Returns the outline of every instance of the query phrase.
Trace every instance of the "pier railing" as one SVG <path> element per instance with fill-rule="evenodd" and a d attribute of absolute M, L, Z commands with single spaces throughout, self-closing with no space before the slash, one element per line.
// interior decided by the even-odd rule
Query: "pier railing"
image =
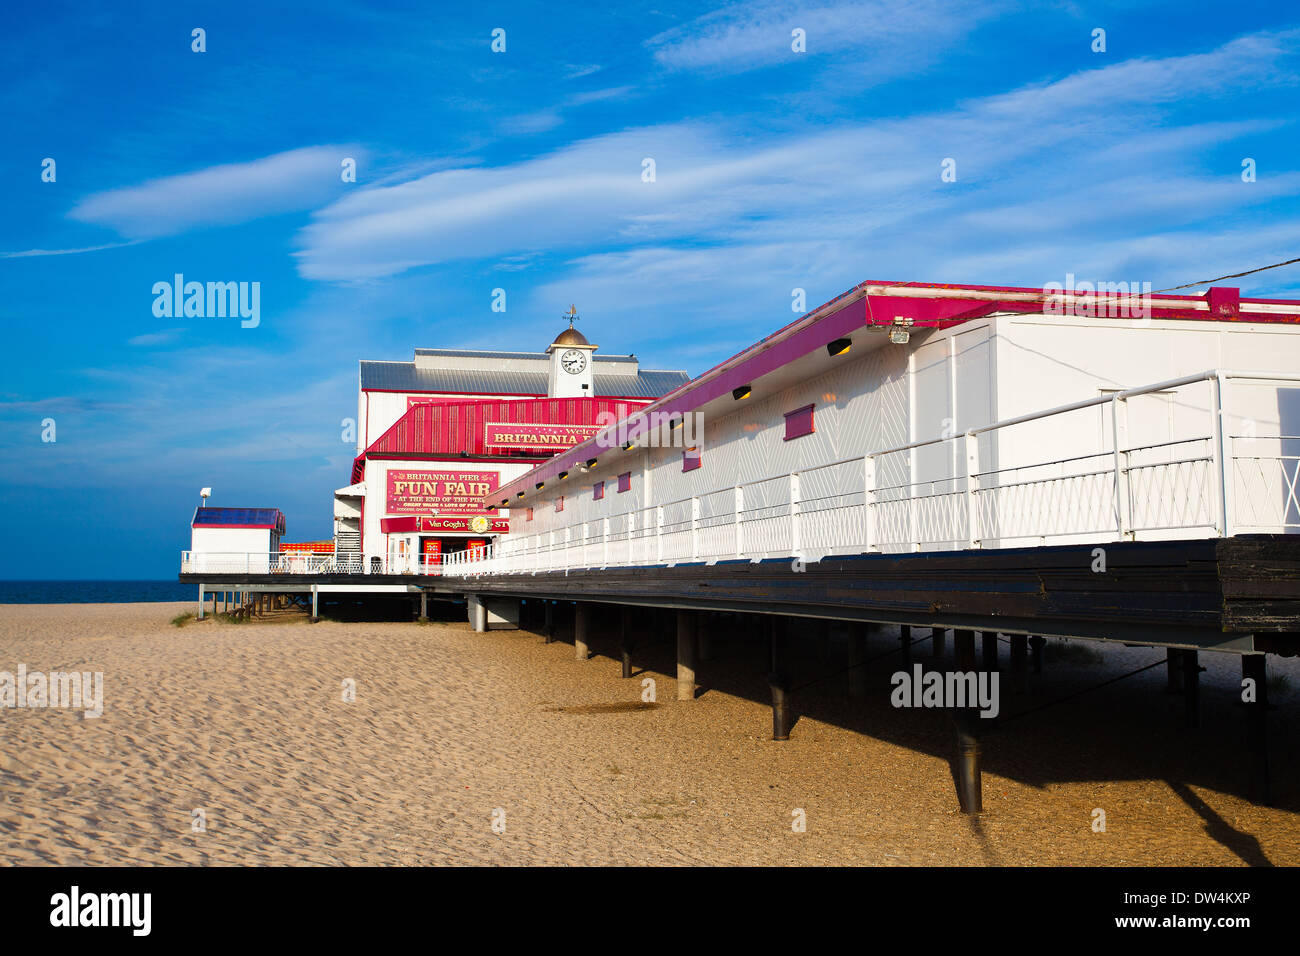
<path fill-rule="evenodd" d="M 1256 422 L 1225 407 L 1225 385 L 1232 380 L 1275 383 L 1278 397 L 1287 383 L 1300 383 L 1299 374 L 1238 372 L 1218 369 L 1104 395 L 971 429 L 952 436 L 910 443 L 670 501 L 528 534 L 511 533 L 478 552 L 444 555 L 440 573 L 454 576 L 568 571 L 577 569 L 782 558 L 814 561 L 833 554 L 943 550 L 1169 538 L 1222 537 L 1251 532 L 1300 533 L 1300 434 L 1258 435 Z M 1077 414 L 1096 407 L 1103 413 L 1084 424 L 1100 432 L 1101 451 L 1066 458 L 1036 459 L 1031 449 L 1056 427 L 1080 435 Z M 1130 438 L 1129 404 L 1142 396 L 1161 396 L 1168 419 L 1163 440 L 1138 443 Z M 1197 387 L 1209 394 L 1189 397 Z"/>
<path fill-rule="evenodd" d="M 339 556 L 332 554 L 293 552 L 205 552 L 183 551 L 180 573 L 303 575 L 350 574 L 440 574 L 442 569 L 441 556 L 403 555 L 390 557 L 353 555 Z"/>

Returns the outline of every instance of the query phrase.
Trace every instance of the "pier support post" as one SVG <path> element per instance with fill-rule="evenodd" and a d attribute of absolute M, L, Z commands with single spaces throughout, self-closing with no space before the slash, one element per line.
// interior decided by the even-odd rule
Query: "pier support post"
<path fill-rule="evenodd" d="M 554 642 L 556 629 L 555 624 L 555 604 L 551 601 L 544 601 L 544 625 L 543 629 L 544 637 L 544 643 L 548 644 Z"/>
<path fill-rule="evenodd" d="M 1249 794 L 1254 802 L 1266 806 L 1271 805 L 1271 788 L 1268 753 L 1267 719 L 1268 707 L 1266 658 L 1264 654 L 1242 655 L 1242 673 L 1244 679 L 1252 679 L 1254 683 L 1254 701 L 1245 701 L 1246 713 L 1246 747 L 1249 763 Z"/>
<path fill-rule="evenodd" d="M 1040 636 L 1029 636 L 1028 641 L 1030 652 L 1030 659 L 1032 667 L 1032 672 L 1037 675 L 1042 673 L 1043 663 L 1043 652 L 1046 641 L 1044 637 Z"/>
<path fill-rule="evenodd" d="M 790 679 L 788 671 L 788 621 L 784 618 L 774 617 L 769 620 L 769 628 L 771 643 L 771 670 L 769 674 L 769 684 L 772 696 L 773 718 L 773 741 L 785 741 L 789 739 L 792 722 L 790 695 Z"/>
<path fill-rule="evenodd" d="M 197 619 L 201 621 L 204 619 L 205 607 L 205 592 L 203 584 L 198 584 L 198 596 Z"/>
<path fill-rule="evenodd" d="M 900 625 L 900 639 L 902 663 L 905 670 L 910 670 L 912 659 L 912 648 L 911 625 Z"/>
<path fill-rule="evenodd" d="M 698 652 L 697 641 L 697 612 L 679 610 L 676 615 L 677 627 L 677 697 L 679 701 L 694 700 L 697 692 L 696 673 Z"/>
<path fill-rule="evenodd" d="M 1010 635 L 1010 665 L 1011 687 L 1013 694 L 1022 694 L 1026 691 L 1027 677 L 1028 638 L 1024 635 Z"/>
<path fill-rule="evenodd" d="M 428 623 L 428 594 L 426 590 L 421 590 L 420 599 L 420 606 L 419 621 L 422 623 Z"/>
<path fill-rule="evenodd" d="M 1194 650 L 1182 650 L 1182 670 L 1185 704 L 1185 716 L 1186 726 L 1190 729 L 1197 729 L 1200 725 L 1199 702 L 1199 675 L 1201 668 L 1198 662 L 1198 652 Z"/>
<path fill-rule="evenodd" d="M 962 813 L 977 814 L 982 812 L 982 784 L 981 749 L 978 731 L 979 715 L 974 709 L 964 709 L 956 713 L 957 735 L 957 776 L 959 803 Z"/>
<path fill-rule="evenodd" d="M 714 657 L 714 632 L 718 625 L 718 615 L 714 612 L 695 612 L 696 644 L 698 659 L 701 663 L 712 661 Z"/>
<path fill-rule="evenodd" d="M 621 678 L 631 678 L 633 674 L 632 658 L 631 609 L 626 606 L 621 607 L 620 622 Z"/>
<path fill-rule="evenodd" d="M 1183 666 L 1183 653 L 1181 649 L 1175 648 L 1166 648 L 1167 663 L 1166 672 L 1167 680 L 1165 692 L 1169 694 L 1182 694 L 1184 689 Z"/>
<path fill-rule="evenodd" d="M 931 655 L 935 658 L 940 658 L 944 656 L 946 651 L 946 629 L 942 628 L 932 628 Z"/>
<path fill-rule="evenodd" d="M 982 669 L 989 672 L 998 671 L 998 632 L 983 631 L 981 635 L 981 643 Z"/>
<path fill-rule="evenodd" d="M 583 661 L 588 660 L 590 656 L 589 641 L 589 635 L 591 611 L 588 604 L 581 602 L 575 605 L 574 636 L 575 659 Z"/>
<path fill-rule="evenodd" d="M 311 623 L 318 623 L 318 595 L 317 586 L 313 583 L 311 593 Z"/>
<path fill-rule="evenodd" d="M 982 812 L 982 789 L 981 752 L 978 729 L 979 718 L 977 708 L 969 706 L 956 710 L 957 749 L 956 768 L 959 801 L 962 813 L 973 814 Z M 972 672 L 976 669 L 975 643 L 974 632 L 969 630 L 954 630 L 954 650 L 956 670 Z"/>
<path fill-rule="evenodd" d="M 848 645 L 848 693 L 850 697 L 859 698 L 866 696 L 867 686 L 865 662 L 869 624 L 863 622 L 851 624 Z"/>
<path fill-rule="evenodd" d="M 957 671 L 972 671 L 976 670 L 975 661 L 975 653 L 974 632 L 969 630 L 954 630 L 954 661 Z"/>

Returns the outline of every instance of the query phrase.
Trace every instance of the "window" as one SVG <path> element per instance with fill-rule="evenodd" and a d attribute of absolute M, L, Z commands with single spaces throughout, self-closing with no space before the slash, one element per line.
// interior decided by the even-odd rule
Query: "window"
<path fill-rule="evenodd" d="M 605 490 L 605 481 L 600 481 L 593 484 L 593 500 L 600 500 L 604 498 Z"/>
<path fill-rule="evenodd" d="M 530 522 L 533 521 L 534 516 L 534 512 L 532 507 L 528 507 L 526 510 L 526 520 Z"/>
<path fill-rule="evenodd" d="M 557 498 L 555 508 L 556 513 L 563 512 L 564 508 L 564 496 L 561 495 Z"/>
<path fill-rule="evenodd" d="M 630 491 L 631 487 L 631 471 L 618 475 L 618 480 L 617 491 L 620 493 Z"/>
<path fill-rule="evenodd" d="M 682 471 L 687 472 L 695 470 L 701 467 L 702 461 L 701 454 L 698 446 L 691 446 L 683 450 L 683 466 Z"/>
<path fill-rule="evenodd" d="M 784 440 L 791 440 L 814 432 L 814 404 L 809 404 L 793 411 L 785 413 L 785 433 Z"/>

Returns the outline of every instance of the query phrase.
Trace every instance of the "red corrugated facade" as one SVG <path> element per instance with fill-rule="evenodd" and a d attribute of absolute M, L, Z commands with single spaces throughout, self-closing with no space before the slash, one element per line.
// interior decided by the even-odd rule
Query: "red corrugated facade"
<path fill-rule="evenodd" d="M 408 459 L 423 457 L 463 457 L 498 460 L 540 460 L 550 457 L 554 452 L 488 447 L 485 442 L 485 429 L 488 423 L 503 423 L 535 425 L 595 425 L 607 422 L 609 414 L 621 419 L 649 403 L 634 399 L 580 398 L 558 398 L 446 400 L 415 404 L 354 462 L 353 482 L 360 481 L 364 471 L 364 459 L 371 457 Z"/>

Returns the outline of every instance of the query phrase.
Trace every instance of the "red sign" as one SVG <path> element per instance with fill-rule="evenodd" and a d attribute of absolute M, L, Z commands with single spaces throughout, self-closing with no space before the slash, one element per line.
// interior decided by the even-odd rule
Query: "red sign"
<path fill-rule="evenodd" d="M 487 422 L 484 427 L 484 441 L 486 446 L 502 448 L 561 451 L 579 444 L 603 430 L 604 426 L 592 424 L 587 425 L 503 423 Z"/>
<path fill-rule="evenodd" d="M 483 514 L 482 498 L 496 490 L 499 484 L 499 471 L 406 471 L 388 470 L 386 514 L 454 515 Z"/>
<path fill-rule="evenodd" d="M 509 531 L 509 520 L 505 518 L 491 518 L 485 514 L 471 517 L 422 517 L 418 519 L 417 530 L 422 533 L 443 532 L 471 532 L 476 534 L 487 533 L 504 533 Z M 481 516 L 483 521 L 477 520 Z"/>
<path fill-rule="evenodd" d="M 441 539 L 423 539 L 421 542 L 421 550 L 425 565 L 441 564 L 442 547 L 442 543 Z"/>
<path fill-rule="evenodd" d="M 470 552 L 472 556 L 481 558 L 486 549 L 487 541 L 480 539 L 470 539 L 466 541 L 466 550 Z"/>

